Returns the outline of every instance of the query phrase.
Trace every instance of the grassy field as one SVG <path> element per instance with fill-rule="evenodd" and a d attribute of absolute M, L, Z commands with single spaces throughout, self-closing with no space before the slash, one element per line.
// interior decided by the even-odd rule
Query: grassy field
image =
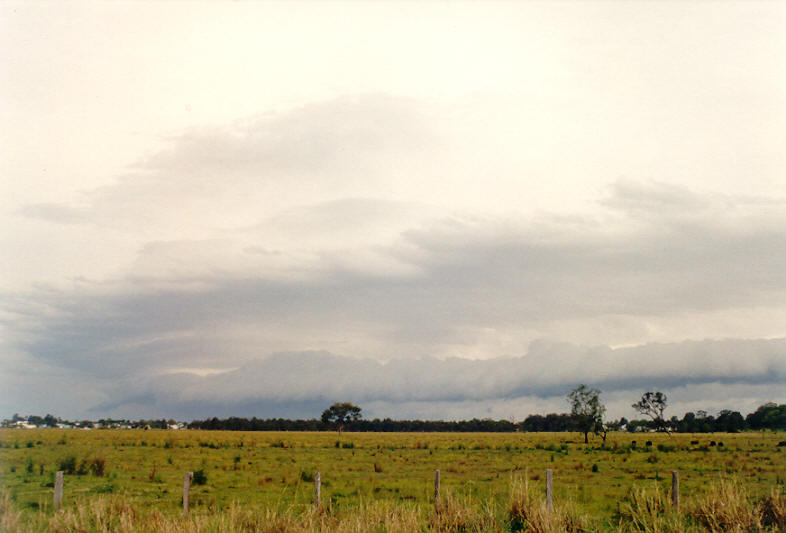
<path fill-rule="evenodd" d="M 579 434 L 447 434 L 295 433 L 134 430 L 0 430 L 0 473 L 7 514 L 12 508 L 22 521 L 51 514 L 54 472 L 65 469 L 64 510 L 108 498 L 121 498 L 126 505 L 152 510 L 174 520 L 182 508 L 183 472 L 193 471 L 204 476 L 204 483 L 192 487 L 192 510 L 196 516 L 215 516 L 234 512 L 308 514 L 313 502 L 313 473 L 321 472 L 323 503 L 338 517 L 374 506 L 413 510 L 421 524 L 433 510 L 434 469 L 441 469 L 442 495 L 454 502 L 468 502 L 485 513 L 510 514 L 511 503 L 526 483 L 527 497 L 540 503 L 545 492 L 545 469 L 553 469 L 555 507 L 569 504 L 575 513 L 591 518 L 595 528 L 612 528 L 624 514 L 637 490 L 669 494 L 672 469 L 679 472 L 682 501 L 698 501 L 729 478 L 753 500 L 784 493 L 786 480 L 786 453 L 776 446 L 784 434 L 762 433 L 694 435 L 610 434 L 604 447 L 598 438 L 585 447 Z"/>

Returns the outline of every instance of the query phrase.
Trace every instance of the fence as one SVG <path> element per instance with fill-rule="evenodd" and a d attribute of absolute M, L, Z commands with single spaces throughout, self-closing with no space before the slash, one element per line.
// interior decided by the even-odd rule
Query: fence
<path fill-rule="evenodd" d="M 183 516 L 185 517 L 189 515 L 190 494 L 190 490 L 194 475 L 193 472 L 184 472 L 183 491 Z M 54 489 L 54 510 L 59 509 L 62 503 L 63 496 L 64 476 L 64 471 L 57 471 Z M 553 509 L 553 473 L 552 469 L 547 469 L 546 472 L 545 500 L 546 506 L 550 513 Z M 679 475 L 677 471 L 672 471 L 672 482 L 671 495 L 672 505 L 676 510 L 679 506 Z M 321 504 L 321 472 L 315 472 L 314 479 L 314 507 L 319 508 Z M 440 469 L 435 470 L 434 487 L 434 504 L 435 508 L 439 508 L 440 498 Z"/>

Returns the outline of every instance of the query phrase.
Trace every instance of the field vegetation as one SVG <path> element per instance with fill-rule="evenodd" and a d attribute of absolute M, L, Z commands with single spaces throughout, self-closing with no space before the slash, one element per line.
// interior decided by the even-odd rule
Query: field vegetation
<path fill-rule="evenodd" d="M 786 526 L 786 455 L 778 445 L 784 434 L 758 433 L 680 435 L 609 433 L 604 444 L 596 436 L 585 446 L 582 433 L 502 433 L 498 434 L 282 432 L 248 432 L 140 430 L 30 430 L 0 429 L 0 527 L 7 531 L 596 531 L 728 531 L 783 530 Z M 194 472 L 190 517 L 181 518 L 183 473 Z M 52 501 L 55 471 L 65 471 L 64 506 L 55 513 Z M 678 513 L 670 507 L 671 470 L 679 471 L 681 501 Z M 554 472 L 554 510 L 549 514 L 544 503 L 546 468 Z M 318 470 L 322 480 L 322 507 L 314 509 L 313 479 Z M 434 470 L 441 470 L 440 504 L 434 505 Z"/>

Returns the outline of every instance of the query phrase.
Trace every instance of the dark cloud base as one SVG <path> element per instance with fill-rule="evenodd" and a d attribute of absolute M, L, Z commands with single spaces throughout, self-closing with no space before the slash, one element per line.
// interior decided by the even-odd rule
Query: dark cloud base
<path fill-rule="evenodd" d="M 422 358 L 415 360 L 395 360 L 385 363 L 369 359 L 356 359 L 323 352 L 280 353 L 248 363 L 233 371 L 202 377 L 187 373 L 169 374 L 128 385 L 133 391 L 114 390 L 110 400 L 93 408 L 92 412 L 131 413 L 134 409 L 199 418 L 214 416 L 313 417 L 333 401 L 351 401 L 364 405 L 375 405 L 370 415 L 399 416 L 408 413 L 430 413 L 434 419 L 450 416 L 452 404 L 462 406 L 459 411 L 482 417 L 502 404 L 551 406 L 563 411 L 564 395 L 581 382 L 600 388 L 612 400 L 625 391 L 630 397 L 618 401 L 627 406 L 644 390 L 679 391 L 682 404 L 702 399 L 692 397 L 691 391 L 714 391 L 715 396 L 705 399 L 715 406 L 721 390 L 774 391 L 786 384 L 786 339 L 770 340 L 695 341 L 671 344 L 654 344 L 616 350 L 537 342 L 526 356 L 479 360 Z M 786 398 L 761 397 L 759 401 L 781 401 Z"/>

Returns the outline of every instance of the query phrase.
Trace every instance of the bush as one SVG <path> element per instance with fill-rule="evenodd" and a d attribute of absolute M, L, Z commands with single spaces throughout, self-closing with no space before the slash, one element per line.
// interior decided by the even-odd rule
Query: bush
<path fill-rule="evenodd" d="M 72 455 L 63 458 L 59 461 L 57 470 L 63 471 L 65 475 L 66 474 L 73 474 L 76 472 L 77 464 L 76 457 Z"/>
<path fill-rule="evenodd" d="M 207 477 L 204 471 L 204 469 L 200 469 L 193 472 L 193 483 L 196 485 L 205 485 L 207 482 Z"/>
<path fill-rule="evenodd" d="M 104 458 L 96 457 L 90 461 L 89 466 L 92 475 L 98 477 L 103 477 L 105 470 L 106 462 Z"/>
<path fill-rule="evenodd" d="M 314 480 L 314 474 L 310 472 L 303 470 L 300 473 L 300 477 L 301 481 L 306 482 L 313 482 Z"/>

